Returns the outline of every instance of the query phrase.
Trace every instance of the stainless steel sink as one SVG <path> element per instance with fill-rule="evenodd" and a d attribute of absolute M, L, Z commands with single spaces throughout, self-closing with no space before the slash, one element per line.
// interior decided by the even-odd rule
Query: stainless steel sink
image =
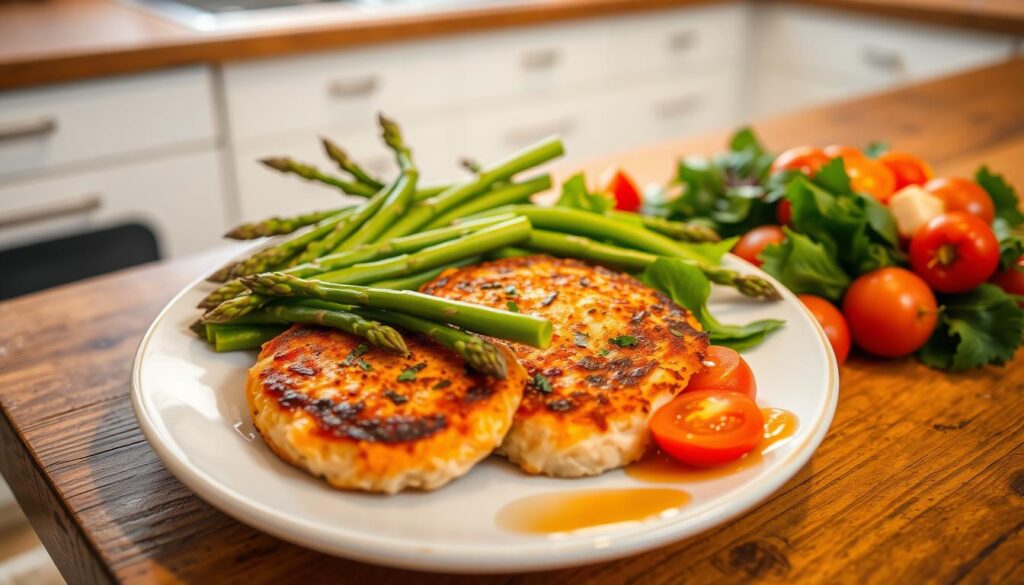
<path fill-rule="evenodd" d="M 125 4 L 136 7 L 200 31 L 218 32 L 235 30 L 267 28 L 296 25 L 313 25 L 342 20 L 356 20 L 375 17 L 384 14 L 392 15 L 442 12 L 512 3 L 518 0 L 122 0 Z"/>

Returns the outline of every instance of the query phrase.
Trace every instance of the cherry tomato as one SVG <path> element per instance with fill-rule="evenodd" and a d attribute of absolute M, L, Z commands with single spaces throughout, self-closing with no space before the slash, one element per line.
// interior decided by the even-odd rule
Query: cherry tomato
<path fill-rule="evenodd" d="M 987 223 L 991 224 L 995 216 L 995 210 L 993 201 L 986 191 L 976 183 L 968 179 L 955 177 L 933 179 L 924 184 L 924 189 L 933 194 L 944 201 L 946 211 L 963 211 L 977 216 Z"/>
<path fill-rule="evenodd" d="M 758 257 L 761 252 L 769 245 L 780 243 L 785 240 L 785 235 L 780 226 L 772 225 L 765 225 L 753 229 L 746 233 L 737 243 L 731 252 L 756 266 L 761 266 L 762 262 Z"/>
<path fill-rule="evenodd" d="M 650 427 L 655 440 L 664 452 L 684 463 L 695 466 L 706 467 L 724 464 L 739 458 L 752 450 L 762 441 L 764 432 L 764 415 L 753 400 L 743 394 L 717 391 L 701 391 L 681 394 L 656 412 L 651 420 Z"/>
<path fill-rule="evenodd" d="M 992 279 L 992 282 L 1003 289 L 1007 293 L 1020 296 L 1024 296 L 1024 255 L 1016 261 L 1016 265 L 1007 270 L 998 272 Z M 1024 309 L 1024 300 L 1020 300 L 1017 304 Z"/>
<path fill-rule="evenodd" d="M 845 145 L 838 145 L 834 144 L 824 148 L 823 152 L 829 159 L 838 158 L 843 158 L 845 162 L 845 158 L 865 158 L 863 153 L 861 150 L 851 146 Z"/>
<path fill-rule="evenodd" d="M 933 173 L 929 164 L 919 157 L 908 153 L 896 151 L 890 151 L 881 155 L 877 160 L 890 169 L 895 177 L 895 190 L 898 191 L 909 185 L 924 185 L 932 178 Z"/>
<path fill-rule="evenodd" d="M 834 351 L 837 360 L 840 365 L 846 362 L 851 346 L 850 332 L 846 320 L 842 314 L 834 305 L 824 298 L 807 294 L 797 295 L 801 301 L 810 311 L 821 325 Z"/>
<path fill-rule="evenodd" d="M 684 392 L 711 390 L 717 390 L 741 393 L 752 399 L 756 398 L 756 383 L 752 370 L 746 362 L 735 350 L 722 346 L 712 346 L 708 347 L 703 360 L 704 369 L 692 375 Z"/>
<path fill-rule="evenodd" d="M 939 215 L 920 228 L 911 240 L 910 249 L 910 261 L 912 269 L 936 291 L 947 293 L 965 292 L 976 287 L 990 278 L 998 267 L 1000 251 L 999 242 L 988 224 L 976 216 L 966 212 L 958 211 Z"/>
<path fill-rule="evenodd" d="M 884 203 L 896 192 L 896 178 L 892 171 L 879 161 L 867 158 L 861 155 L 843 157 L 844 164 L 853 190 L 860 193 L 865 193 Z"/>
<path fill-rule="evenodd" d="M 923 280 L 912 272 L 901 268 L 887 267 L 863 275 L 856 279 L 847 290 L 843 303 L 843 313 L 846 318 L 854 343 L 869 353 L 885 357 L 897 357 L 911 354 L 922 346 L 929 339 L 937 324 L 938 306 L 934 295 Z"/>
<path fill-rule="evenodd" d="M 771 172 L 774 173 L 784 170 L 797 170 L 809 176 L 813 176 L 829 159 L 820 149 L 810 146 L 800 146 L 785 151 L 776 157 L 771 167 Z"/>
<path fill-rule="evenodd" d="M 602 183 L 603 185 L 602 190 L 613 195 L 616 201 L 615 209 L 624 211 L 635 212 L 640 210 L 642 203 L 642 199 L 640 192 L 632 178 L 626 173 L 620 169 L 612 168 L 605 172 Z"/>
<path fill-rule="evenodd" d="M 778 202 L 776 209 L 776 217 L 778 224 L 793 228 L 792 219 L 792 203 L 787 199 L 783 199 Z"/>

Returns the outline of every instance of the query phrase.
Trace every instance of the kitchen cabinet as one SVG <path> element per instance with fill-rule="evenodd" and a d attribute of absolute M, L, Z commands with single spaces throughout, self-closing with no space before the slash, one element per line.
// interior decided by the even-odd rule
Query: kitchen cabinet
<path fill-rule="evenodd" d="M 1018 40 L 1009 35 L 855 14 L 841 10 L 771 3 L 754 5 L 752 18 L 756 21 L 750 63 L 756 75 L 749 109 L 759 115 L 801 107 L 840 95 L 848 97 L 1002 61 L 1014 54 Z"/>
<path fill-rule="evenodd" d="M 746 5 L 739 3 L 685 8 L 615 19 L 602 18 L 457 36 L 423 41 L 224 65 L 223 74 L 229 146 L 238 186 L 239 208 L 245 217 L 320 207 L 337 201 L 327 188 L 312 188 L 294 177 L 274 176 L 253 162 L 268 155 L 285 154 L 326 166 L 316 138 L 325 132 L 364 163 L 384 173 L 393 172 L 391 158 L 378 143 L 375 116 L 380 110 L 402 122 L 423 172 L 423 183 L 450 180 L 465 175 L 456 162 L 465 155 L 488 163 L 550 135 L 561 135 L 566 144 L 566 160 L 576 160 L 638 144 L 729 125 L 738 118 L 742 63 L 746 53 Z"/>
<path fill-rule="evenodd" d="M 0 248 L 123 223 L 138 223 L 154 231 L 162 256 L 174 257 L 202 251 L 217 244 L 226 225 L 220 155 L 211 146 L 199 151 L 120 165 L 111 168 L 11 183 L 0 187 Z"/>

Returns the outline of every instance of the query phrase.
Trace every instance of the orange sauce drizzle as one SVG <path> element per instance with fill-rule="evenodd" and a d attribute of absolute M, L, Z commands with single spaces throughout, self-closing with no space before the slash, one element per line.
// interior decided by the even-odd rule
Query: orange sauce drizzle
<path fill-rule="evenodd" d="M 545 493 L 521 498 L 506 505 L 497 513 L 497 524 L 504 529 L 514 532 L 533 534 L 548 534 L 561 533 L 625 522 L 639 522 L 650 519 L 674 514 L 691 499 L 688 493 L 677 489 L 647 488 L 630 488 L 626 489 L 606 489 Z"/>

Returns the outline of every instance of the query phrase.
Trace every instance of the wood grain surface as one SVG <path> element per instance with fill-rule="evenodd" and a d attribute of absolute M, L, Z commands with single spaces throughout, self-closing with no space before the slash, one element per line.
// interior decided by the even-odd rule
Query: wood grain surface
<path fill-rule="evenodd" d="M 954 375 L 932 371 L 910 359 L 881 361 L 855 354 L 843 368 L 839 407 L 827 439 L 803 470 L 763 504 L 741 518 L 689 540 L 633 558 L 564 571 L 487 578 L 432 575 L 392 570 L 324 556 L 283 542 L 242 525 L 204 503 L 171 477 L 140 434 L 128 398 L 132 355 L 150 321 L 179 288 L 227 254 L 218 252 L 183 261 L 149 266 L 0 303 L 0 468 L 68 582 L 187 583 L 443 583 L 570 584 L 718 582 L 733 583 L 1020 583 L 1024 568 L 1024 373 L 1020 357 L 1003 368 L 990 368 Z M 874 97 L 771 120 L 755 126 L 776 150 L 801 142 L 861 144 L 880 138 L 932 160 L 938 172 L 967 174 L 984 161 L 1024 187 L 1024 65 L 1022 61 Z M 614 159 L 647 181 L 666 176 L 678 155 L 720 149 L 725 134 L 627 153 L 588 165 L 596 170 Z"/>
<path fill-rule="evenodd" d="M 286 25 L 256 31 L 200 32 L 115 0 L 15 0 L 0 3 L 0 90 L 179 66 L 275 56 L 500 28 L 529 25 L 691 5 L 700 5 L 739 0 L 530 0 L 438 13 L 407 16 L 381 15 L 367 19 L 335 19 L 313 25 Z M 827 6 L 911 20 L 1024 35 L 1024 3 L 1017 0 L 773 0 Z"/>

